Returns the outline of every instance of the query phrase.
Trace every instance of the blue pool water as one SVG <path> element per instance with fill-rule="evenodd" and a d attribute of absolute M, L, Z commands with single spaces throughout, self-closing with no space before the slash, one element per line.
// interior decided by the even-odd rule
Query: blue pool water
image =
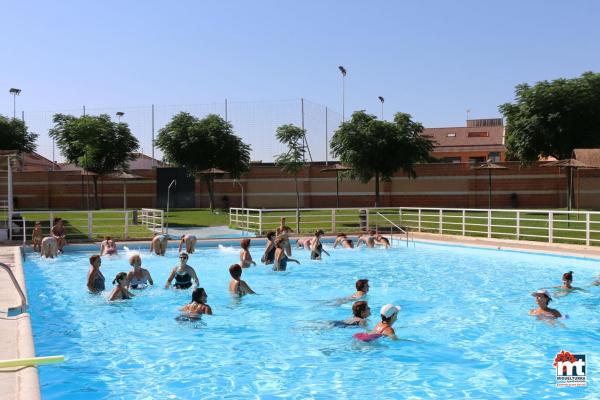
<path fill-rule="evenodd" d="M 291 264 L 287 272 L 275 273 L 263 265 L 244 270 L 243 278 L 259 295 L 233 299 L 227 292 L 229 265 L 238 261 L 238 247 L 202 248 L 188 261 L 196 270 L 215 314 L 195 323 L 176 322 L 177 308 L 190 301 L 190 291 L 164 290 L 163 286 L 171 267 L 176 263 L 176 249 L 170 249 L 166 258 L 143 254 L 143 266 L 150 270 L 156 284 L 129 301 L 109 304 L 104 296 L 88 295 L 85 284 L 89 252 L 68 253 L 55 260 L 42 260 L 31 254 L 25 264 L 37 355 L 66 355 L 64 364 L 39 367 L 43 398 L 49 399 L 169 399 L 274 398 L 278 397 L 342 399 L 363 398 L 489 398 L 542 397 L 597 398 L 600 375 L 600 287 L 588 286 L 600 271 L 599 262 L 580 259 L 417 243 L 415 248 L 332 250 L 323 262 L 309 260 L 309 252 L 293 250 L 302 265 Z M 368 277 L 371 286 L 368 300 L 372 308 L 371 327 L 377 322 L 379 307 L 388 302 L 403 306 L 395 329 L 402 341 L 357 342 L 350 337 L 360 329 L 329 328 L 325 321 L 345 319 L 351 315 L 350 304 L 335 307 L 330 301 L 354 292 L 354 281 Z M 526 314 L 535 304 L 529 293 L 536 289 L 560 284 L 562 273 L 573 269 L 575 286 L 583 286 L 590 292 L 574 293 L 550 303 L 571 318 L 551 325 Z M 556 388 L 553 358 L 562 349 L 587 355 L 589 386 L 582 388 Z M 109 283 L 117 272 L 129 270 L 123 251 L 118 257 L 103 259 L 102 269 Z M 261 245 L 251 248 L 254 259 L 260 259 Z"/>

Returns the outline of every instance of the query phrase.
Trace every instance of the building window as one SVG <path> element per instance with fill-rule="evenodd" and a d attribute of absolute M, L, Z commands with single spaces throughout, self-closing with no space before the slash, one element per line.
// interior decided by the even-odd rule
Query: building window
<path fill-rule="evenodd" d="M 498 152 L 490 152 L 488 155 L 488 159 L 492 161 L 493 162 L 499 162 L 501 161 L 500 157 L 500 153 Z"/>
<path fill-rule="evenodd" d="M 461 163 L 461 158 L 459 157 L 443 157 L 441 160 L 442 163 Z"/>
<path fill-rule="evenodd" d="M 456 137 L 456 133 L 448 133 L 447 132 L 446 137 Z"/>
<path fill-rule="evenodd" d="M 481 131 L 477 132 L 468 132 L 468 137 L 489 137 L 489 132 L 486 132 Z"/>
<path fill-rule="evenodd" d="M 485 157 L 470 157 L 469 159 L 469 163 L 472 164 L 477 164 L 486 162 L 486 161 Z"/>

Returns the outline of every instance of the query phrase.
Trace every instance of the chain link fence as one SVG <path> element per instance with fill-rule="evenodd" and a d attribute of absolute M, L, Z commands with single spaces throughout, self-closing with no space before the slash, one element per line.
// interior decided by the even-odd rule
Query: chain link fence
<path fill-rule="evenodd" d="M 224 100 L 218 103 L 187 105 L 153 105 L 130 107 L 113 107 L 97 108 L 82 106 L 80 108 L 48 111 L 22 111 L 21 115 L 31 131 L 39 135 L 37 152 L 50 160 L 63 163 L 64 159 L 47 133 L 53 126 L 52 118 L 55 114 L 60 113 L 80 116 L 85 114 L 90 115 L 108 114 L 113 120 L 127 123 L 140 144 L 140 151 L 157 159 L 162 159 L 162 154 L 159 149 L 153 147 L 152 140 L 165 125 L 178 113 L 184 111 L 201 118 L 209 114 L 217 114 L 231 122 L 237 135 L 252 147 L 251 158 L 254 161 L 273 162 L 275 156 L 286 150 L 275 138 L 275 131 L 278 126 L 285 124 L 293 124 L 305 128 L 307 132 L 306 139 L 307 145 L 306 160 L 321 161 L 332 160 L 329 151 L 329 141 L 341 122 L 341 114 L 323 105 L 304 99 L 289 100 L 240 102 Z M 124 114 L 117 117 L 117 112 Z"/>

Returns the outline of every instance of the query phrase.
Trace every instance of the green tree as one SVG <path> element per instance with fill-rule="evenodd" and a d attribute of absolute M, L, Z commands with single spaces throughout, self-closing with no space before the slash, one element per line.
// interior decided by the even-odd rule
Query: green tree
<path fill-rule="evenodd" d="M 197 118 L 186 112 L 180 112 L 164 127 L 159 132 L 155 144 L 164 154 L 166 160 L 175 165 L 186 168 L 189 172 L 195 175 L 206 169 L 217 168 L 227 171 L 235 178 L 248 171 L 250 164 L 250 146 L 234 133 L 232 125 L 217 115 L 211 114 L 202 119 Z M 202 179 L 206 182 L 209 194 L 209 200 L 211 211 L 214 207 L 214 174 L 203 174 Z"/>
<path fill-rule="evenodd" d="M 136 151 L 139 146 L 138 141 L 132 134 L 127 124 L 113 122 L 108 115 L 104 114 L 97 116 L 88 115 L 80 117 L 62 114 L 55 114 L 53 118 L 54 126 L 49 132 L 50 136 L 56 140 L 56 144 L 67 161 L 95 174 L 93 176 L 96 210 L 99 206 L 97 184 L 99 176 L 119 170 L 127 170 L 129 162 L 135 158 L 132 152 Z"/>
<path fill-rule="evenodd" d="M 506 120 L 506 145 L 509 158 L 528 163 L 538 160 L 540 155 L 545 157 L 550 156 L 560 159 L 570 158 L 574 148 L 600 147 L 600 74 L 587 72 L 577 78 L 538 82 L 532 87 L 526 84 L 517 85 L 515 91 L 515 103 L 506 103 L 498 106 Z"/>
<path fill-rule="evenodd" d="M 276 130 L 276 137 L 279 142 L 287 146 L 287 152 L 277 155 L 275 159 L 276 165 L 288 174 L 293 176 L 295 185 L 296 197 L 296 219 L 298 223 L 296 231 L 300 232 L 300 217 L 299 210 L 300 200 L 298 186 L 298 175 L 306 166 L 305 160 L 304 147 L 305 130 L 290 124 L 280 126 Z"/>
<path fill-rule="evenodd" d="M 420 134 L 423 130 L 422 124 L 412 121 L 410 114 L 400 113 L 395 114 L 394 122 L 382 121 L 364 111 L 358 111 L 353 113 L 350 120 L 341 124 L 331 140 L 331 150 L 333 155 L 338 157 L 342 163 L 354 168 L 349 174 L 353 178 L 365 183 L 375 178 L 375 207 L 379 207 L 379 180 L 389 181 L 395 172 L 401 169 L 411 178 L 416 178 L 414 163 L 429 161 L 430 157 L 429 153 L 434 149 L 431 141 Z"/>
<path fill-rule="evenodd" d="M 14 150 L 18 152 L 34 152 L 37 146 L 35 142 L 38 136 L 37 134 L 28 131 L 26 124 L 22 120 L 13 118 L 10 119 L 0 114 L 0 150 Z"/>

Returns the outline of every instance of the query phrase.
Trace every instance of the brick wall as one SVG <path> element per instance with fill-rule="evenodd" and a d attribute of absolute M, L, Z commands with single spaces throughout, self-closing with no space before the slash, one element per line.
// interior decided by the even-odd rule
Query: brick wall
<path fill-rule="evenodd" d="M 413 180 L 398 172 L 391 182 L 381 182 L 381 206 L 413 206 L 486 208 L 488 199 L 488 171 L 471 170 L 468 164 L 428 164 L 416 166 L 418 178 Z M 493 196 L 493 208 L 511 208 L 511 193 L 517 193 L 519 208 L 547 208 L 566 207 L 566 181 L 564 169 L 542 167 L 535 165 L 527 167 L 511 162 L 503 164 L 508 170 L 494 170 L 492 174 Z M 83 177 L 77 172 L 56 171 L 52 172 L 20 172 L 14 174 L 14 189 L 17 208 L 41 209 L 54 208 L 86 209 L 93 206 L 93 182 L 91 177 Z M 270 165 L 256 165 L 240 182 L 244 185 L 246 207 L 289 208 L 295 207 L 296 199 L 293 178 L 281 172 L 277 167 Z M 299 175 L 300 207 L 335 207 L 335 172 L 320 173 L 325 165 L 312 165 Z M 128 208 L 155 207 L 155 196 L 156 170 L 137 170 L 131 172 L 144 178 L 139 180 L 127 181 Z M 600 209 L 600 170 L 582 170 L 574 174 L 575 188 L 580 208 Z M 340 207 L 372 206 L 374 202 L 374 182 L 363 184 L 354 181 L 340 180 Z M 105 208 L 118 208 L 123 206 L 123 182 L 115 179 L 99 178 L 98 188 L 101 206 Z M 215 200 L 218 207 L 241 205 L 241 189 L 230 178 L 215 180 Z M 196 207 L 208 207 L 208 201 L 205 183 L 196 179 Z"/>

